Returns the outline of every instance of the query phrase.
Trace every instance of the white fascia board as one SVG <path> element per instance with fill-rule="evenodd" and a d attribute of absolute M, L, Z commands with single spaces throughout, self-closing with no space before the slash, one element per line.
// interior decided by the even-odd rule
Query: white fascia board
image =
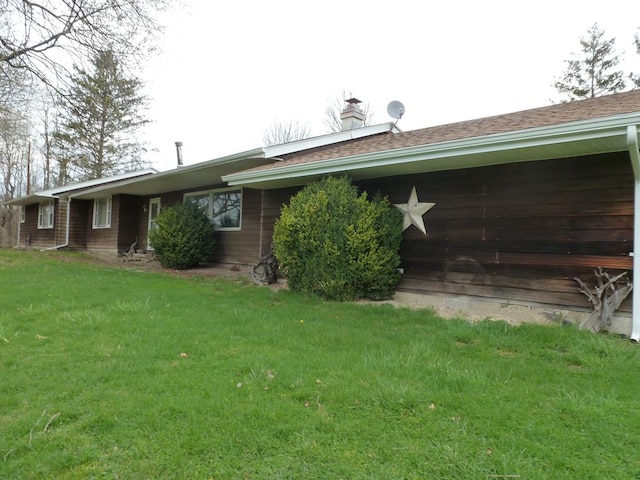
<path fill-rule="evenodd" d="M 121 174 L 87 181 L 58 187 L 51 189 L 57 193 L 70 192 L 76 190 L 88 188 L 104 184 L 151 175 L 159 173 L 158 171 L 152 168 L 148 169 L 140 170 Z"/>
<path fill-rule="evenodd" d="M 4 202 L 2 202 L 2 205 L 9 206 L 24 206 L 36 203 L 40 203 L 44 200 L 47 200 L 59 198 L 53 190 L 47 190 L 28 195 Z"/>
<path fill-rule="evenodd" d="M 147 182 L 154 182 L 167 177 L 178 176 L 201 170 L 209 169 L 218 166 L 238 162 L 249 159 L 264 158 L 264 149 L 258 148 L 244 152 L 186 166 L 181 166 L 174 169 L 161 172 L 141 178 L 135 178 L 112 183 L 91 189 L 87 189 L 77 193 L 69 195 L 73 198 L 92 198 L 97 194 L 109 194 L 109 192 L 125 186 Z"/>
<path fill-rule="evenodd" d="M 179 166 L 173 169 L 164 171 L 159 173 L 160 175 L 171 174 L 176 174 L 180 172 L 197 170 L 220 164 L 225 164 L 249 158 L 262 158 L 266 157 L 264 148 L 259 147 L 254 149 L 209 160 L 189 165 Z"/>
<path fill-rule="evenodd" d="M 245 173 L 240 172 L 224 176 L 223 179 L 232 186 L 277 181 L 289 178 L 296 178 L 395 165 L 402 163 L 484 154 L 495 152 L 552 145 L 556 144 L 614 137 L 619 137 L 623 142 L 629 124 L 640 124 L 640 114 L 635 113 L 602 119 L 590 120 L 484 136 L 402 148 L 286 166 L 276 166 L 272 168 Z"/>
<path fill-rule="evenodd" d="M 6 205 L 28 205 L 34 203 L 39 203 L 41 198 L 58 198 L 64 194 L 72 196 L 69 192 L 85 189 L 107 183 L 118 182 L 127 179 L 139 179 L 139 177 L 157 174 L 157 170 L 151 168 L 148 169 L 125 173 L 118 175 L 67 185 L 44 190 L 3 203 Z"/>
<path fill-rule="evenodd" d="M 391 131 L 399 132 L 393 123 L 388 122 L 386 123 L 358 128 L 299 140 L 283 144 L 266 147 L 264 149 L 266 156 L 270 158 L 320 147 L 364 137 Z"/>

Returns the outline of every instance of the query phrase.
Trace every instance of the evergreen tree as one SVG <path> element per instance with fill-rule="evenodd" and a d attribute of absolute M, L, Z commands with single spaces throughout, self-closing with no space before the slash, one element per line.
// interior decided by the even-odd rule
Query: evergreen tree
<path fill-rule="evenodd" d="M 136 169 L 142 167 L 144 163 L 140 157 L 145 148 L 136 140 L 135 132 L 149 121 L 139 112 L 146 107 L 146 98 L 139 93 L 142 87 L 141 80 L 126 77 L 117 59 L 112 51 L 104 51 L 96 55 L 92 60 L 93 71 L 89 72 L 74 66 L 75 74 L 71 76 L 71 85 L 61 106 L 63 110 L 58 129 L 54 134 L 58 155 L 58 164 L 64 172 L 60 179 L 71 178 L 81 180 L 93 179 Z"/>
<path fill-rule="evenodd" d="M 631 73 L 630 76 L 631 81 L 635 84 L 635 88 L 640 88 L 640 74 L 636 75 L 636 74 Z M 640 33 L 636 33 L 634 38 L 634 42 L 637 54 L 640 55 Z"/>
<path fill-rule="evenodd" d="M 625 88 L 624 71 L 614 69 L 621 62 L 615 51 L 615 38 L 604 39 L 604 32 L 600 30 L 595 23 L 588 31 L 587 37 L 579 39 L 582 47 L 582 58 L 566 61 L 567 69 L 562 78 L 553 84 L 560 94 L 566 95 L 565 100 L 570 101 L 595 97 L 620 91 Z"/>

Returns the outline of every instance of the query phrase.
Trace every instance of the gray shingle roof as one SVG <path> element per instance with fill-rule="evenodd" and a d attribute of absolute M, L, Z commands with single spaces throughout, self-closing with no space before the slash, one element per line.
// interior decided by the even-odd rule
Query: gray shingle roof
<path fill-rule="evenodd" d="M 640 89 L 591 99 L 558 104 L 539 108 L 426 128 L 394 134 L 389 132 L 318 148 L 285 155 L 282 161 L 255 168 L 249 171 L 257 171 L 330 159 L 416 146 L 517 131 L 540 127 L 559 125 L 578 121 L 609 117 L 629 113 L 640 112 Z"/>

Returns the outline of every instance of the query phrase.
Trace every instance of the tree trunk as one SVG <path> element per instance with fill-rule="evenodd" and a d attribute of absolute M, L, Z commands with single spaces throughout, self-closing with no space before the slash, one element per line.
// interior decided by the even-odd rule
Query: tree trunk
<path fill-rule="evenodd" d="M 627 271 L 613 278 L 599 266 L 594 272 L 597 280 L 597 285 L 592 290 L 579 278 L 573 278 L 579 283 L 579 291 L 583 293 L 589 300 L 593 306 L 593 311 L 580 323 L 579 327 L 593 332 L 606 331 L 611 326 L 613 314 L 632 290 L 632 283 L 626 277 L 626 284 L 622 285 L 615 283 L 627 275 Z"/>
<path fill-rule="evenodd" d="M 265 285 L 277 283 L 277 276 L 278 264 L 272 249 L 263 257 L 262 257 L 258 264 L 254 266 L 251 275 L 253 282 L 259 285 Z"/>

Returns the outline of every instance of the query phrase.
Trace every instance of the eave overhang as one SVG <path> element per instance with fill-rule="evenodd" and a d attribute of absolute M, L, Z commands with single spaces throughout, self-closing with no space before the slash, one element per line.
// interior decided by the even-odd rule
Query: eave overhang
<path fill-rule="evenodd" d="M 258 148 L 232 155 L 192 165 L 180 167 L 170 171 L 158 173 L 148 178 L 129 180 L 85 190 L 71 195 L 73 199 L 93 199 L 110 195 L 122 194 L 140 196 L 150 196 L 175 191 L 195 190 L 206 186 L 221 185 L 225 184 L 224 177 L 235 172 L 243 171 L 267 164 L 281 162 L 280 155 L 301 151 L 391 131 L 399 132 L 392 123 L 386 123 L 353 130 L 314 137 L 279 145 Z"/>
<path fill-rule="evenodd" d="M 333 133 L 307 138 L 278 145 L 264 147 L 266 157 L 278 157 L 292 153 L 326 146 L 388 132 L 398 133 L 402 132 L 393 123 L 387 122 L 387 123 L 372 125 Z"/>
<path fill-rule="evenodd" d="M 95 179 L 73 184 L 56 187 L 38 192 L 2 203 L 8 206 L 23 206 L 42 202 L 48 199 L 52 199 L 71 196 L 72 192 L 84 190 L 91 188 L 98 188 L 124 181 L 138 181 L 140 178 L 158 173 L 156 169 L 147 169 L 124 173 L 109 177 Z"/>
<path fill-rule="evenodd" d="M 24 206 L 39 203 L 50 200 L 55 199 L 60 197 L 55 194 L 47 191 L 40 192 L 15 199 L 9 201 L 3 202 L 3 205 L 8 206 Z"/>
<path fill-rule="evenodd" d="M 168 171 L 158 173 L 152 176 L 139 179 L 134 179 L 82 191 L 71 195 L 73 199 L 89 200 L 106 196 L 120 194 L 139 196 L 147 196 L 182 190 L 190 190 L 223 183 L 221 176 L 242 169 L 252 168 L 276 160 L 266 158 L 262 148 L 256 149 L 200 163 L 181 167 Z"/>
<path fill-rule="evenodd" d="M 345 174 L 355 180 L 486 166 L 492 165 L 616 152 L 627 150 L 627 125 L 640 125 L 640 113 L 636 113 L 515 131 L 511 132 L 414 146 L 298 164 L 286 164 L 250 171 L 231 173 L 221 178 L 232 186 L 245 186 L 265 189 L 304 185 L 323 176 Z"/>

